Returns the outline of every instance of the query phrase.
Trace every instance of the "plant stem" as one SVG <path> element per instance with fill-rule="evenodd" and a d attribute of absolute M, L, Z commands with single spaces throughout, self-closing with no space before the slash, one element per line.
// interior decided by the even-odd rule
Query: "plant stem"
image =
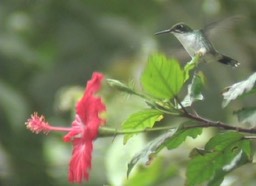
<path fill-rule="evenodd" d="M 166 131 L 165 130 L 175 129 L 174 128 L 173 126 L 168 126 L 164 127 L 158 127 L 142 129 L 126 130 L 117 129 L 106 127 L 101 127 L 99 130 L 99 137 L 107 137 L 119 135 L 132 134 L 147 132 Z"/>
<path fill-rule="evenodd" d="M 187 113 L 184 113 L 183 117 L 199 122 L 199 125 L 191 125 L 183 126 L 183 129 L 200 128 L 206 128 L 210 127 L 219 128 L 226 130 L 230 130 L 247 133 L 256 134 L 256 128 L 252 128 L 250 129 L 232 126 L 226 123 L 225 123 L 218 121 L 213 121 L 202 117 L 198 115 L 194 115 L 190 113 L 186 112 Z M 108 137 L 120 135 L 131 134 L 142 133 L 147 132 L 166 131 L 164 130 L 176 129 L 172 126 L 167 126 L 165 127 L 158 127 L 142 129 L 133 129 L 127 130 L 117 129 L 106 127 L 101 127 L 99 131 L 99 137 Z M 250 136 L 246 138 L 255 139 L 256 139 L 256 137 Z"/>
<path fill-rule="evenodd" d="M 190 113 L 184 113 L 184 117 L 191 119 L 195 121 L 197 121 L 202 124 L 202 127 L 210 127 L 221 128 L 225 130 L 232 130 L 240 132 L 256 134 L 256 128 L 250 128 L 250 129 L 238 127 L 230 125 L 229 124 L 218 121 L 213 121 L 202 117 L 198 115 L 194 115 Z"/>

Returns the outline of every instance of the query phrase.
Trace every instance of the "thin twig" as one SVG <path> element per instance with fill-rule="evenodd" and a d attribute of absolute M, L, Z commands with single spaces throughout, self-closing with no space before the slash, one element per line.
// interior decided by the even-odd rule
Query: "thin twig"
<path fill-rule="evenodd" d="M 187 110 L 182 104 L 180 100 L 177 96 L 174 96 L 174 98 L 177 102 L 178 104 L 181 108 L 183 110 L 184 114 L 189 115 L 189 112 Z"/>
<path fill-rule="evenodd" d="M 221 128 L 225 130 L 232 130 L 240 132 L 255 134 L 256 134 L 256 128 L 249 128 L 251 129 L 239 127 L 233 126 L 223 122 L 217 121 L 213 121 L 202 117 L 198 115 L 194 115 L 190 113 L 189 113 L 185 115 L 186 118 L 193 119 L 191 120 L 197 121 L 202 124 L 202 125 L 206 127 L 210 127 Z"/>

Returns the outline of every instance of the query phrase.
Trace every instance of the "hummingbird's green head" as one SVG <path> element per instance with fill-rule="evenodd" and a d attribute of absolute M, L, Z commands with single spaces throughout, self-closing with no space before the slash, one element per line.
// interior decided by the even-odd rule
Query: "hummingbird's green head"
<path fill-rule="evenodd" d="M 164 33 L 174 33 L 172 34 L 178 33 L 182 34 L 183 33 L 188 33 L 193 31 L 189 26 L 183 23 L 178 23 L 174 25 L 169 29 L 165 30 L 155 33 L 155 35 L 163 34 Z"/>
<path fill-rule="evenodd" d="M 193 31 L 189 26 L 183 23 L 178 23 L 173 26 L 172 27 L 170 30 L 170 32 L 177 33 L 188 33 Z"/>

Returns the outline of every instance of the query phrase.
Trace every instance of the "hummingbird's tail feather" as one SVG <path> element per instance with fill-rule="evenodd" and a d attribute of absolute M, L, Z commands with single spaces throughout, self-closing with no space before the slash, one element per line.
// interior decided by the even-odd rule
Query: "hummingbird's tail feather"
<path fill-rule="evenodd" d="M 239 62 L 227 56 L 221 54 L 218 59 L 218 62 L 228 65 L 231 65 L 233 67 L 237 67 L 241 64 Z"/>

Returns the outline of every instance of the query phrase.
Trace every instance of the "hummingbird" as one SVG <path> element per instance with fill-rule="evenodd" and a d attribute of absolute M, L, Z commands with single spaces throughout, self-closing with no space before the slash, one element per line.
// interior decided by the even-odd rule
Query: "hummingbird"
<path fill-rule="evenodd" d="M 185 23 L 181 22 L 174 25 L 169 29 L 165 30 L 155 33 L 155 35 L 163 34 L 166 33 L 170 33 L 174 35 L 179 41 L 183 46 L 186 51 L 187 51 L 191 58 L 198 54 L 201 55 L 206 62 L 216 61 L 226 65 L 230 65 L 233 67 L 237 67 L 240 63 L 234 59 L 232 59 L 232 58 L 222 54 L 216 50 L 210 41 L 208 37 L 216 27 L 220 26 L 222 25 L 217 23 L 219 22 L 215 22 L 211 24 L 210 24 L 204 28 L 195 30 L 191 28 L 187 25 Z M 223 23 L 226 24 L 226 22 Z"/>

